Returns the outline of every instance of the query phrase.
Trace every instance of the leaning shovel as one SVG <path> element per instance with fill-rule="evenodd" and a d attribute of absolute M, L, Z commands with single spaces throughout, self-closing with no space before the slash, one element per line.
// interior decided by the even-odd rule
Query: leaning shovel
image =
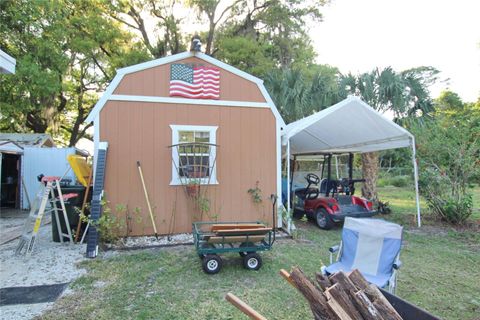
<path fill-rule="evenodd" d="M 155 223 L 151 206 L 147 191 L 143 175 L 140 163 L 140 161 L 137 161 L 137 165 L 139 172 L 143 188 L 145 195 L 146 200 L 148 207 L 151 220 L 155 234 L 156 239 L 158 240 L 158 235 Z"/>

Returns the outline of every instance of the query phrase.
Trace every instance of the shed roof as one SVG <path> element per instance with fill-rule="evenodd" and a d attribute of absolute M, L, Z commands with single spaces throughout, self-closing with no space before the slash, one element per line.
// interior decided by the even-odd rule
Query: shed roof
<path fill-rule="evenodd" d="M 284 142 L 289 139 L 290 143 L 291 154 L 309 154 L 323 152 L 347 152 L 360 153 L 406 147 L 410 146 L 413 135 L 399 125 L 388 119 L 357 97 L 350 96 L 344 100 L 326 109 L 287 125 L 283 138 Z"/>
<path fill-rule="evenodd" d="M 230 106 L 244 106 L 247 104 L 254 106 L 267 105 L 271 109 L 280 125 L 285 128 L 285 123 L 283 119 L 274 104 L 274 103 L 263 84 L 263 80 L 256 77 L 203 53 L 187 51 L 185 52 L 165 57 L 123 68 L 118 70 L 116 75 L 109 85 L 104 93 L 86 119 L 85 122 L 92 122 L 97 116 L 108 100 L 133 101 L 132 98 L 141 99 L 141 101 L 152 102 L 152 97 L 135 97 L 119 95 L 118 97 L 113 93 L 125 75 L 181 60 L 192 57 L 198 58 L 247 80 L 256 83 L 258 87 L 265 99 L 266 103 L 250 102 L 252 103 L 233 101 L 201 99 L 167 98 L 170 102 L 194 103 L 206 105 L 206 104 Z"/>
<path fill-rule="evenodd" d="M 0 142 L 13 142 L 20 147 L 44 147 L 42 146 L 51 147 L 55 147 L 55 144 L 50 135 L 46 134 L 34 133 L 0 133 Z"/>

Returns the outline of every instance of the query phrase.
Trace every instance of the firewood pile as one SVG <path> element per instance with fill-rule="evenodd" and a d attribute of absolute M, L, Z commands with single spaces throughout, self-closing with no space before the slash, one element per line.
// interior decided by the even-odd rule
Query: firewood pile
<path fill-rule="evenodd" d="M 345 320 L 398 320 L 402 318 L 384 296 L 377 286 L 368 283 L 357 269 L 347 274 L 341 271 L 333 274 L 328 277 L 320 273 L 316 273 L 315 281 L 310 280 L 299 268 L 294 268 L 290 273 L 282 269 L 279 273 L 291 283 L 305 298 L 308 301 L 315 320 L 332 320 L 336 319 Z"/>

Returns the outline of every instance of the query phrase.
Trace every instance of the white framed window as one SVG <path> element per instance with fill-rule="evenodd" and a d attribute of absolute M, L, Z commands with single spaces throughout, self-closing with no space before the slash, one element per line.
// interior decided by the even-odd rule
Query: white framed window
<path fill-rule="evenodd" d="M 180 185 L 193 179 L 197 180 L 202 184 L 218 184 L 216 177 L 216 147 L 198 147 L 194 150 L 188 147 L 182 147 L 181 143 L 203 143 L 216 144 L 216 134 L 217 126 L 176 125 L 170 125 L 172 132 L 172 145 L 181 145 L 177 147 L 172 147 L 172 179 L 169 185 Z M 194 172 L 191 170 L 201 170 Z M 185 165 L 186 163 L 191 165 Z"/>

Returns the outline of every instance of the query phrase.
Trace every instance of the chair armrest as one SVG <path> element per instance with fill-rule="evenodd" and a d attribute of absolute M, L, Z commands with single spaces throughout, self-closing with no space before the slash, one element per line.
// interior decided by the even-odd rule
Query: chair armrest
<path fill-rule="evenodd" d="M 329 252 L 332 253 L 338 252 L 338 251 L 340 247 L 339 245 L 334 245 L 336 246 L 333 246 L 329 248 Z"/>
<path fill-rule="evenodd" d="M 393 264 L 393 268 L 396 270 L 400 269 L 400 268 L 402 264 L 403 263 L 399 260 L 397 261 Z"/>

